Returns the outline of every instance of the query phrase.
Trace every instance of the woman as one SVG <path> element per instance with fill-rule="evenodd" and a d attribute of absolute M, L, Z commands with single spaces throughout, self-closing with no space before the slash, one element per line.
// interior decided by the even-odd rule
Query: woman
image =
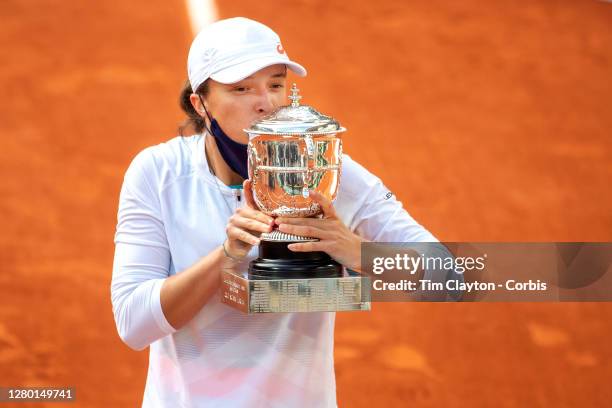
<path fill-rule="evenodd" d="M 211 406 L 293 406 L 324 407 L 336 405 L 333 348 L 334 313 L 298 313 L 247 316 L 222 304 L 218 294 L 220 270 L 225 267 L 244 267 L 255 256 L 259 233 L 270 231 L 275 222 L 283 232 L 318 237 L 320 242 L 291 245 L 294 251 L 323 250 L 340 263 L 359 269 L 361 241 L 366 240 L 389 241 L 435 241 L 434 237 L 412 219 L 378 179 L 347 156 L 343 156 L 343 171 L 335 206 L 318 194 L 311 195 L 324 209 L 324 219 L 273 219 L 255 208 L 247 175 L 246 143 L 249 137 L 241 130 L 285 103 L 287 69 L 303 77 L 307 70 L 289 59 L 276 34 L 268 27 L 242 17 L 215 22 L 198 34 L 191 46 L 188 61 L 189 82 L 181 95 L 181 104 L 195 128 L 196 136 L 180 137 L 144 150 L 134 159 L 125 175 L 119 205 L 114 267 L 111 288 L 114 315 L 120 336 L 132 349 L 141 350 L 150 345 L 150 361 L 143 403 L 144 407 Z"/>

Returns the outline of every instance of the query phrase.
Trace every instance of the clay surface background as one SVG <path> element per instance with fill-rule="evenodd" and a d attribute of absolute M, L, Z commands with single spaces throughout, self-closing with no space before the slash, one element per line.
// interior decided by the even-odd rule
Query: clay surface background
<path fill-rule="evenodd" d="M 609 241 L 612 237 L 611 190 L 612 4 L 599 1 L 461 1 L 260 1 L 218 1 L 220 17 L 244 15 L 267 23 L 279 33 L 290 56 L 306 66 L 311 75 L 298 81 L 305 102 L 335 116 L 346 126 L 345 151 L 385 181 L 411 214 L 443 241 Z M 191 33 L 184 3 L 178 0 L 118 1 L 5 0 L 0 3 L 0 88 L 2 92 L 0 115 L 0 385 L 70 385 L 77 388 L 78 407 L 135 407 L 141 403 L 148 353 L 132 351 L 120 341 L 115 331 L 109 295 L 117 201 L 124 172 L 137 151 L 172 138 L 182 117 L 177 105 Z M 398 406 L 421 407 L 607 406 L 611 398 L 610 304 L 421 304 L 375 304 L 372 313 L 338 313 L 335 350 L 339 406 L 345 407 Z"/>

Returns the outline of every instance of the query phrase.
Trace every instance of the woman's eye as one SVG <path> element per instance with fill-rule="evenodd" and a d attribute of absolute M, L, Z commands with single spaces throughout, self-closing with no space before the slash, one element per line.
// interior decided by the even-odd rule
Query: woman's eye
<path fill-rule="evenodd" d="M 241 93 L 241 92 L 245 92 L 249 89 L 245 87 L 237 87 L 233 89 L 235 90 L 234 91 Z"/>
<path fill-rule="evenodd" d="M 282 84 L 272 84 L 271 87 L 275 89 L 280 89 L 284 88 L 284 85 Z"/>

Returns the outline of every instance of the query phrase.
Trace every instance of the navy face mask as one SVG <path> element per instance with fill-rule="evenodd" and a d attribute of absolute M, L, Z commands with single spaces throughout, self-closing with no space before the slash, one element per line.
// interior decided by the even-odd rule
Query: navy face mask
<path fill-rule="evenodd" d="M 248 179 L 248 167 L 247 144 L 243 144 L 236 142 L 226 135 L 216 120 L 205 110 L 206 113 L 210 121 L 210 132 L 216 140 L 216 143 L 221 155 L 230 168 L 244 179 Z M 198 96 L 203 106 L 205 105 L 199 94 Z"/>
<path fill-rule="evenodd" d="M 211 128 L 210 130 L 216 141 L 219 150 L 223 158 L 232 170 L 243 178 L 248 180 L 248 171 L 247 144 L 243 144 L 236 142 L 229 137 L 225 133 L 221 128 L 216 119 L 211 119 Z"/>

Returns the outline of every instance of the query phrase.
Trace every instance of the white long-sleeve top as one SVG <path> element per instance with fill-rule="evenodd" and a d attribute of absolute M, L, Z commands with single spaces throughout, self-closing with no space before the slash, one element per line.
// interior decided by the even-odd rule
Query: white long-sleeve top
<path fill-rule="evenodd" d="M 188 137 L 177 137 L 159 145 L 147 148 L 137 155 L 126 172 L 120 196 L 111 293 L 114 316 L 120 337 L 131 348 L 141 350 L 150 345 L 148 373 L 142 407 L 336 407 L 336 396 L 333 357 L 333 337 L 335 313 L 299 313 L 246 315 L 223 304 L 218 295 L 213 297 L 189 323 L 176 331 L 165 318 L 160 301 L 160 292 L 164 279 L 185 269 L 223 243 L 228 219 L 241 203 L 233 190 L 216 179 L 209 170 L 204 151 L 204 134 Z M 352 230 L 368 240 L 398 242 L 437 241 L 434 237 L 408 214 L 381 181 L 344 154 L 339 191 L 334 205 L 343 222 Z M 257 257 L 255 247 L 246 261 Z"/>

